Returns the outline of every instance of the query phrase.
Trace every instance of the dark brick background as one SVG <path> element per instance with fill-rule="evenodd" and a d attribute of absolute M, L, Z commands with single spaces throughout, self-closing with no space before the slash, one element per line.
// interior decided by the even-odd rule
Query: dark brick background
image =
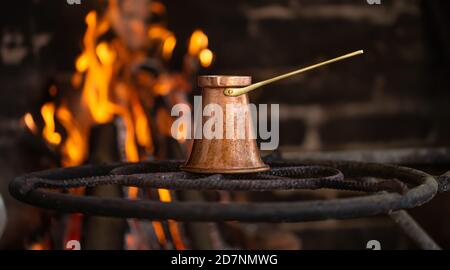
<path fill-rule="evenodd" d="M 289 149 L 308 150 L 359 147 L 384 147 L 446 145 L 450 144 L 448 122 L 450 96 L 448 78 L 449 73 L 448 50 L 441 44 L 448 44 L 448 20 L 444 14 L 450 10 L 446 1 L 382 1 L 381 5 L 368 5 L 364 0 L 346 1 L 267 1 L 203 1 L 199 0 L 185 1 L 167 0 L 170 17 L 170 27 L 181 37 L 187 37 L 193 28 L 203 28 L 210 38 L 210 46 L 216 54 L 216 61 L 210 73 L 252 75 L 256 81 L 311 63 L 358 49 L 364 49 L 366 55 L 269 86 L 258 93 L 252 94 L 252 101 L 258 103 L 280 103 L 282 117 L 281 128 L 281 144 Z"/>

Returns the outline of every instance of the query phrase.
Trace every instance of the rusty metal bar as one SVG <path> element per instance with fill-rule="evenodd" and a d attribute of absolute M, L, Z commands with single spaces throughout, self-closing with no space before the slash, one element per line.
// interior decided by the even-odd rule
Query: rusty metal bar
<path fill-rule="evenodd" d="M 94 167 L 90 166 L 61 169 L 36 173 L 17 178 L 10 184 L 10 191 L 13 196 L 22 201 L 38 206 L 65 212 L 79 212 L 92 215 L 140 218 L 154 220 L 172 219 L 182 221 L 220 221 L 235 220 L 247 222 L 293 222 L 332 219 L 343 219 L 370 216 L 416 207 L 432 199 L 438 190 L 438 184 L 434 177 L 418 170 L 392 165 L 343 161 L 335 162 L 331 161 L 276 162 L 269 163 L 273 170 L 268 173 L 246 175 L 214 176 L 207 177 L 187 173 L 179 174 L 178 167 L 181 163 L 176 161 L 169 162 L 150 162 L 133 165 L 118 165 Z M 172 202 L 168 203 L 145 200 L 132 200 L 112 198 L 83 197 L 46 190 L 48 188 L 65 188 L 111 184 L 117 184 L 152 188 L 187 189 L 192 188 L 205 189 L 214 188 L 228 190 L 262 190 L 271 190 L 271 188 L 306 189 L 329 188 L 347 188 L 352 190 L 367 191 L 366 187 L 377 187 L 381 190 L 389 185 L 368 184 L 355 180 L 364 177 L 380 178 L 384 181 L 400 181 L 409 188 L 399 193 L 374 194 L 349 198 L 329 200 L 288 202 L 234 203 L 206 202 Z M 342 172 L 349 180 L 331 179 L 326 178 L 336 176 L 336 172 Z M 275 176 L 283 179 L 269 179 Z M 308 171 L 307 166 L 314 168 Z M 265 182 L 258 185 L 258 181 Z M 304 179 L 298 170 L 303 173 Z"/>
<path fill-rule="evenodd" d="M 441 250 L 440 246 L 436 243 L 420 225 L 404 210 L 393 212 L 389 214 L 392 219 L 421 249 L 426 250 Z"/>
<path fill-rule="evenodd" d="M 367 162 L 386 163 L 406 165 L 427 164 L 435 165 L 438 164 L 450 164 L 450 148 L 442 147 L 437 147 L 435 148 L 416 148 L 394 149 L 370 150 L 352 150 L 340 151 L 318 152 L 283 152 L 281 156 L 283 159 L 294 160 L 303 159 L 326 160 L 356 161 Z"/>

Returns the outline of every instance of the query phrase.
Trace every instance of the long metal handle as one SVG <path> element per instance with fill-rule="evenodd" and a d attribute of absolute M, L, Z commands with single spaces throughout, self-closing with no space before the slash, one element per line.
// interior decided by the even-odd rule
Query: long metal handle
<path fill-rule="evenodd" d="M 238 96 L 247 93 L 256 89 L 262 86 L 269 84 L 273 82 L 278 81 L 297 74 L 317 68 L 321 66 L 329 64 L 335 62 L 361 54 L 363 54 L 364 50 L 360 50 L 340 56 L 323 62 L 306 67 L 269 79 L 259 82 L 253 84 L 245 87 L 239 88 L 226 88 L 223 93 L 227 96 Z"/>

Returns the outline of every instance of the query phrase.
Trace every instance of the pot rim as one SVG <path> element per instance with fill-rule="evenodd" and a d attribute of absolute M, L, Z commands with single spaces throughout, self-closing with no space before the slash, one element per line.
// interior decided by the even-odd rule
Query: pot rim
<path fill-rule="evenodd" d="M 198 76 L 198 85 L 203 88 L 206 87 L 242 87 L 250 85 L 252 83 L 252 79 L 251 76 L 244 76 L 224 75 L 201 75 L 203 76 Z"/>

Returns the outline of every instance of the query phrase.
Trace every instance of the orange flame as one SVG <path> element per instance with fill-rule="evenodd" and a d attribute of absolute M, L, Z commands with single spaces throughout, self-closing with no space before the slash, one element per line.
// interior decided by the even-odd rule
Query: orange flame
<path fill-rule="evenodd" d="M 207 49 L 202 49 L 204 50 L 201 50 L 198 57 L 199 57 L 200 65 L 201 63 L 202 67 L 206 67 L 205 68 L 210 66 L 213 60 L 214 56 L 211 50 Z"/>
<path fill-rule="evenodd" d="M 200 30 L 195 30 L 192 34 L 190 38 L 188 50 L 189 55 L 196 55 L 203 49 L 207 48 L 208 46 L 208 38 L 204 32 Z"/>
<path fill-rule="evenodd" d="M 109 123 L 116 119 L 120 120 L 124 127 L 125 157 L 127 161 L 136 162 L 140 160 L 143 151 L 148 154 L 153 152 L 153 140 L 148 117 L 132 85 L 116 80 L 121 78 L 116 76 L 124 55 L 117 44 L 112 42 L 99 42 L 98 38 L 110 28 L 109 20 L 103 18 L 99 19 L 95 11 L 90 11 L 85 18 L 87 28 L 83 38 L 83 50 L 74 63 L 76 71 L 72 78 L 72 84 L 77 88 L 81 87 L 81 101 L 76 110 L 63 101 L 59 107 L 49 101 L 41 107 L 41 114 L 45 124 L 42 134 L 46 141 L 54 145 L 60 145 L 63 166 L 74 166 L 82 164 L 87 158 L 89 147 L 88 143 L 90 130 L 93 125 Z M 155 24 L 149 27 L 147 34 L 150 41 L 158 45 L 156 52 L 166 61 L 171 58 L 177 42 L 174 34 L 162 25 Z M 208 38 L 202 30 L 195 30 L 190 37 L 188 51 L 189 55 L 197 58 L 202 67 L 209 67 L 214 59 L 214 53 L 208 49 Z M 160 132 L 165 135 L 171 136 L 170 127 L 173 120 L 166 110 L 158 110 L 156 122 Z M 180 230 L 176 221 L 168 220 L 168 227 L 173 243 L 177 249 L 185 249 Z M 166 95 L 172 90 L 173 81 L 161 76 L 155 85 L 153 93 L 159 95 Z M 161 245 L 165 246 L 168 240 L 161 222 L 152 222 L 156 234 Z M 25 125 L 33 132 L 38 132 L 32 115 L 28 113 L 23 118 Z M 172 197 L 170 191 L 165 189 L 158 189 L 159 199 L 163 202 L 172 202 Z M 135 199 L 139 198 L 139 189 L 131 186 L 128 190 L 128 198 Z M 56 131 L 55 117 L 64 128 L 67 134 L 64 138 Z M 178 141 L 185 141 L 187 129 L 185 125 L 180 125 Z M 159 13 L 165 13 L 165 6 L 152 3 L 151 9 Z M 57 88 L 53 86 L 49 89 L 51 96 L 57 95 Z"/>
<path fill-rule="evenodd" d="M 180 123 L 176 131 L 177 131 L 175 135 L 175 139 L 181 143 L 184 143 L 186 140 L 188 134 L 188 130 L 187 127 L 188 123 L 182 122 L 184 123 Z"/>
<path fill-rule="evenodd" d="M 45 123 L 45 125 L 42 134 L 43 136 L 50 144 L 57 145 L 61 142 L 61 135 L 55 131 L 55 120 L 54 122 L 55 107 L 54 103 L 48 102 L 43 105 L 41 109 L 41 114 Z"/>
<path fill-rule="evenodd" d="M 23 121 L 28 129 L 34 134 L 38 133 L 37 132 L 37 128 L 35 122 L 31 113 L 26 113 L 23 118 Z"/>
<path fill-rule="evenodd" d="M 172 54 L 176 44 L 176 38 L 172 35 L 171 35 L 167 37 L 163 44 L 162 53 L 163 58 L 166 59 L 166 60 L 171 58 Z"/>
<path fill-rule="evenodd" d="M 67 131 L 68 135 L 63 144 L 62 149 L 62 166 L 74 166 L 82 164 L 86 157 L 87 156 L 88 148 L 86 141 L 86 135 L 83 135 L 81 129 L 68 108 L 64 105 L 63 105 L 57 109 L 57 116 L 61 123 Z"/>
<path fill-rule="evenodd" d="M 166 246 L 167 244 L 167 239 L 165 234 L 164 229 L 161 222 L 155 221 L 154 222 L 153 220 L 152 225 L 155 231 L 155 233 L 158 239 L 158 241 L 162 246 Z"/>
<path fill-rule="evenodd" d="M 116 55 L 106 42 L 95 45 L 98 32 L 97 14 L 91 10 L 86 17 L 87 29 L 83 41 L 85 50 L 78 58 L 76 62 L 76 67 L 78 72 L 86 72 L 86 79 L 83 88 L 83 101 L 89 109 L 93 118 L 96 123 L 105 123 L 110 122 L 114 114 L 113 106 L 109 100 L 109 86 L 113 72 L 113 65 Z"/>
<path fill-rule="evenodd" d="M 137 199 L 139 194 L 139 188 L 135 187 L 128 187 L 128 198 L 133 199 Z"/>
<path fill-rule="evenodd" d="M 177 250 L 182 250 L 186 249 L 186 248 L 182 239 L 181 236 L 178 225 L 175 221 L 169 219 L 168 223 L 169 227 L 169 230 L 172 236 L 172 239 Z M 169 190 L 165 189 L 158 189 L 158 193 L 160 201 L 165 202 L 171 202 L 172 200 L 171 195 Z"/>
<path fill-rule="evenodd" d="M 167 29 L 158 24 L 154 24 L 149 28 L 148 32 L 148 36 L 151 41 L 157 44 L 160 43 L 162 44 L 161 49 L 161 55 L 165 60 L 169 60 L 171 57 L 174 49 L 176 45 L 176 39 L 173 33 Z"/>
<path fill-rule="evenodd" d="M 83 72 L 87 70 L 89 66 L 89 60 L 86 54 L 81 54 L 76 60 L 75 66 L 77 71 L 79 72 Z"/>
<path fill-rule="evenodd" d="M 150 139 L 142 139 L 151 133 L 142 126 L 147 123 L 143 110 L 138 103 L 132 104 L 133 108 L 139 106 L 139 108 L 134 110 L 139 114 L 135 120 L 131 111 L 127 108 L 127 104 L 119 104 L 111 100 L 111 82 L 114 72 L 114 65 L 116 61 L 116 52 L 108 43 L 104 42 L 95 45 L 97 35 L 99 30 L 96 28 L 106 24 L 102 22 L 98 25 L 96 12 L 91 12 L 86 16 L 87 30 L 84 39 L 85 50 L 76 61 L 76 67 L 78 72 L 86 72 L 86 77 L 83 88 L 83 102 L 89 110 L 94 122 L 99 124 L 111 122 L 115 115 L 120 116 L 125 127 L 125 150 L 126 160 L 134 162 L 139 161 L 139 155 L 136 143 L 136 139 L 149 149 Z M 129 99 L 129 89 L 124 89 L 125 101 Z"/>
<path fill-rule="evenodd" d="M 148 120 L 143 108 L 142 107 L 139 103 L 138 101 L 134 100 L 132 108 L 135 116 L 135 131 L 138 143 L 143 147 L 149 152 L 153 152 L 153 142 Z"/>
<path fill-rule="evenodd" d="M 207 35 L 202 31 L 201 30 L 197 30 L 192 33 L 192 34 L 190 38 L 188 50 L 188 53 L 192 56 L 197 56 L 201 66 L 205 68 L 210 66 L 212 64 L 214 57 L 214 55 L 212 51 L 208 49 L 208 43 L 209 43 Z"/>

